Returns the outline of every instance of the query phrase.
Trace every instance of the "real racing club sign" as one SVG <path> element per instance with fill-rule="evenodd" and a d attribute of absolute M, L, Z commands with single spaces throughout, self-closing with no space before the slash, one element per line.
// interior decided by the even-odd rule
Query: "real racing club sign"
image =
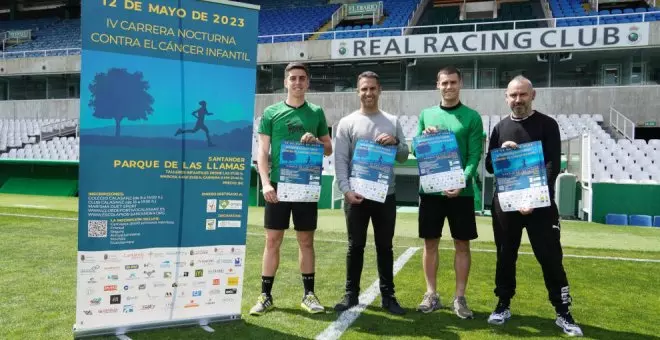
<path fill-rule="evenodd" d="M 649 45 L 649 23 L 641 23 L 553 28 L 525 29 L 452 33 L 345 39 L 332 39 L 331 54 L 332 59 L 395 58 L 413 56 L 432 56 L 450 54 L 458 54 L 522 52 L 537 52 L 546 51 L 622 48 Z"/>

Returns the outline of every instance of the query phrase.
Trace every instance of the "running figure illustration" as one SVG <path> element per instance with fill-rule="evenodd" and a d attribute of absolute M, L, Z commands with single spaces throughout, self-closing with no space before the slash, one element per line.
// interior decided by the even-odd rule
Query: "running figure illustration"
<path fill-rule="evenodd" d="M 195 127 L 193 129 L 189 129 L 183 130 L 179 128 L 176 132 L 175 136 L 186 133 L 195 133 L 200 129 L 204 131 L 206 135 L 208 146 L 214 146 L 210 138 L 209 131 L 204 122 L 205 116 L 213 115 L 213 113 L 207 111 L 206 106 L 206 101 L 199 101 L 200 108 L 192 112 L 192 114 L 197 120 Z"/>

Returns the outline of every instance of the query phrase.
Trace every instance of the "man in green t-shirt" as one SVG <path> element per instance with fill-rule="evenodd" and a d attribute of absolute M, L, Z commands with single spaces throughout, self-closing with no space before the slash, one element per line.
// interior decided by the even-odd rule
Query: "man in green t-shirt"
<path fill-rule="evenodd" d="M 417 135 L 436 133 L 441 130 L 449 130 L 455 134 L 466 181 L 466 188 L 446 191 L 439 193 L 424 193 L 420 186 L 419 227 L 419 237 L 424 239 L 423 265 L 427 287 L 428 288 L 417 310 L 428 313 L 441 308 L 440 298 L 436 291 L 436 278 L 438 266 L 438 247 L 445 219 L 448 219 L 451 235 L 454 240 L 455 250 L 454 266 L 456 274 L 455 296 L 452 305 L 453 312 L 462 319 L 472 318 L 473 314 L 466 304 L 465 293 L 471 263 L 470 240 L 478 238 L 474 208 L 474 198 L 473 181 L 483 150 L 483 125 L 479 113 L 460 102 L 460 92 L 462 81 L 460 71 L 453 67 L 446 67 L 439 71 L 437 78 L 437 86 L 441 95 L 441 104 L 423 110 L 420 115 Z"/>
<path fill-rule="evenodd" d="M 279 202 L 277 196 L 277 184 L 280 178 L 280 150 L 282 141 L 299 141 L 303 143 L 322 143 L 324 147 L 324 155 L 332 154 L 332 146 L 324 112 L 320 107 L 305 100 L 305 94 L 309 87 L 309 73 L 307 67 L 300 63 L 291 63 L 286 67 L 284 85 L 287 90 L 287 99 L 265 108 L 259 126 L 258 170 L 261 179 L 263 195 L 266 201 L 265 214 L 266 242 L 263 257 L 262 270 L 262 292 L 257 302 L 250 311 L 250 315 L 261 315 L 273 307 L 273 299 L 271 293 L 274 279 L 279 263 L 280 248 L 285 230 L 289 228 L 289 222 L 292 215 L 300 251 L 300 267 L 304 289 L 301 307 L 311 313 L 319 313 L 325 310 L 314 293 L 315 255 L 313 245 L 314 232 L 317 226 L 318 207 L 316 202 Z M 272 166 L 269 167 L 269 150 Z"/>

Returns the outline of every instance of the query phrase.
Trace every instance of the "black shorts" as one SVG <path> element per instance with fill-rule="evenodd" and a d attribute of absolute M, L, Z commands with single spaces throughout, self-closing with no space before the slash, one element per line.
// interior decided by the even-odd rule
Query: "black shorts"
<path fill-rule="evenodd" d="M 294 230 L 299 231 L 313 231 L 317 229 L 318 209 L 318 202 L 280 202 L 273 204 L 266 201 L 264 215 L 264 226 L 266 229 L 281 230 L 289 229 L 291 215 L 293 218 Z M 277 183 L 272 183 L 273 187 L 277 190 Z"/>
<path fill-rule="evenodd" d="M 426 239 L 435 239 L 441 237 L 444 224 L 446 218 L 448 218 L 451 235 L 453 239 L 466 241 L 478 238 L 474 206 L 474 196 L 461 196 L 450 198 L 439 195 L 420 194 L 420 202 L 418 219 L 419 237 Z"/>

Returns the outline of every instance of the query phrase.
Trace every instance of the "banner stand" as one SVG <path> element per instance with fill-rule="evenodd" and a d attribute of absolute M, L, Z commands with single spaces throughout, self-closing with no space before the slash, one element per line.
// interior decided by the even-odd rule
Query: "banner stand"
<path fill-rule="evenodd" d="M 252 140 L 255 95 L 259 6 L 223 0 L 85 0 L 81 6 L 82 28 L 80 128 L 79 203 L 76 302 L 76 321 L 72 329 L 74 338 L 109 335 L 129 340 L 128 332 L 197 325 L 208 332 L 215 332 L 209 323 L 239 320 L 241 316 L 250 188 Z"/>

